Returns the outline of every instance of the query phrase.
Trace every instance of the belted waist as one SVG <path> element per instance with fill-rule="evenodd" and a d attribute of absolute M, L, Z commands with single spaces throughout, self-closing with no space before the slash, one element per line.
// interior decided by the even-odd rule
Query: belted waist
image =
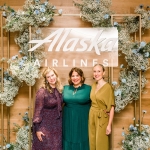
<path fill-rule="evenodd" d="M 97 117 L 99 120 L 99 126 L 101 127 L 107 122 L 106 119 L 107 117 L 108 119 L 108 115 L 105 110 L 106 109 L 103 109 L 96 107 L 91 106 L 91 110 L 97 112 Z"/>

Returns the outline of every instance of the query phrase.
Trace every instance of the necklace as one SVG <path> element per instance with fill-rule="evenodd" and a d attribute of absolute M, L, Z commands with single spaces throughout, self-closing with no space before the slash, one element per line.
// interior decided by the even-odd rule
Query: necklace
<path fill-rule="evenodd" d="M 77 92 L 77 88 L 75 88 L 73 92 L 73 94 L 74 96 Z"/>

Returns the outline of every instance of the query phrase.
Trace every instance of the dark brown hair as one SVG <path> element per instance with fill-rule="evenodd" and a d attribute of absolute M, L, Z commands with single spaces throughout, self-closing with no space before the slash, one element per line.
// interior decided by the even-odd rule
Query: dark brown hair
<path fill-rule="evenodd" d="M 73 85 L 73 81 L 72 83 L 71 79 L 72 74 L 74 71 L 78 73 L 81 78 L 81 84 L 84 84 L 85 80 L 84 74 L 82 70 L 80 68 L 74 67 L 74 69 L 73 67 L 69 73 L 69 77 L 68 81 L 69 85 Z"/>

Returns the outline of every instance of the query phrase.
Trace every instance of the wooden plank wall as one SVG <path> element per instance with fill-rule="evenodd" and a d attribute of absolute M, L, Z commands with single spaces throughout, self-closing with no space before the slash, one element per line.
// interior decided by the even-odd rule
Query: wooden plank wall
<path fill-rule="evenodd" d="M 133 103 L 127 106 L 124 110 L 119 113 L 116 113 L 115 115 L 113 127 L 114 134 L 113 137 L 114 141 L 113 139 L 114 150 L 117 150 L 121 149 L 121 145 L 117 144 L 120 143 L 123 138 L 121 134 L 122 132 L 122 128 L 123 126 L 126 130 L 130 124 L 133 123 L 134 106 Z M 19 112 L 23 114 L 26 110 L 27 112 L 28 105 L 29 89 L 27 85 L 23 84 L 19 91 L 19 94 L 16 96 L 14 105 L 10 108 L 10 113 L 11 137 L 11 141 L 15 141 L 15 135 L 12 131 L 13 125 L 14 122 L 20 124 L 21 126 L 22 122 L 21 116 L 19 116 Z M 142 4 L 145 6 L 150 5 L 150 3 L 146 0 L 132 0 L 134 1 L 128 0 L 112 0 L 112 10 L 118 14 L 127 14 L 134 13 L 134 8 L 139 5 Z M 83 22 L 80 18 L 67 16 L 55 16 L 54 21 L 51 26 L 56 27 L 91 27 L 91 25 L 92 24 Z M 147 110 L 147 113 L 144 118 L 144 123 L 150 125 L 150 74 L 150 70 L 144 73 L 149 82 L 146 86 L 145 91 L 146 91 L 142 96 L 142 110 Z M 58 8 L 62 8 L 64 13 L 68 14 L 79 13 L 79 11 L 77 8 L 73 7 L 73 4 L 71 0 L 51 0 L 50 2 Z M 0 5 L 3 5 L 5 3 L 10 6 L 16 9 L 22 8 L 24 4 L 24 0 L 1 0 Z M 16 54 L 18 54 L 19 47 L 15 44 L 14 39 L 15 33 L 11 33 L 10 36 L 10 56 L 12 56 Z M 67 84 L 67 79 L 70 68 L 57 68 L 63 84 Z M 91 85 L 93 81 L 92 78 L 92 68 L 83 68 L 83 70 L 86 76 L 86 83 Z M 150 30 L 146 30 L 145 34 L 143 35 L 142 36 L 142 40 L 146 42 L 150 42 Z M 119 73 L 120 69 L 121 68 L 118 67 L 114 68 L 114 80 L 118 81 Z M 32 89 L 32 93 L 36 92 L 42 81 L 38 79 L 36 84 Z M 4 125 L 5 131 L 5 135 L 7 128 L 6 123 L 7 113 L 7 109 L 6 107 L 4 108 L 5 112 L 4 116 L 5 120 Z M 5 52 L 4 55 L 7 56 L 6 49 L 7 43 L 7 39 L 8 38 L 4 37 Z M 119 57 L 119 67 L 121 63 L 125 63 L 124 57 Z M 138 106 L 137 108 L 137 114 L 138 112 Z"/>

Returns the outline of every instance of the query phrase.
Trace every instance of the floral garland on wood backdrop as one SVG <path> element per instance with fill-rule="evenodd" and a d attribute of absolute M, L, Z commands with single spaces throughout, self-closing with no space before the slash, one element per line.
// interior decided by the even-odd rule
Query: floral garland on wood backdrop
<path fill-rule="evenodd" d="M 6 106 L 11 106 L 13 105 L 15 96 L 18 94 L 19 89 L 21 85 L 21 83 L 16 77 L 11 75 L 8 70 L 4 72 L 4 87 L 3 91 L 0 91 L 0 99 L 2 104 L 6 104 Z M 1 62 L 3 62 L 7 60 L 8 59 L 5 58 L 1 59 Z"/>
<path fill-rule="evenodd" d="M 111 23 L 110 17 L 112 13 L 111 9 L 110 11 L 111 1 L 109 0 L 93 0 L 95 1 L 91 0 L 82 0 L 82 3 L 77 3 L 79 2 L 74 1 L 75 6 L 79 7 L 81 12 L 80 13 L 82 20 L 87 22 L 91 22 L 93 27 L 110 27 L 112 26 Z"/>
<path fill-rule="evenodd" d="M 42 62 L 45 54 L 43 51 L 44 47 L 42 46 L 35 52 L 31 54 L 31 59 L 28 54 L 29 44 L 28 45 L 29 38 L 29 26 L 35 26 L 34 31 L 32 35 L 32 39 L 42 39 L 42 32 L 39 26 L 48 26 L 53 19 L 55 7 L 48 3 L 48 1 L 41 3 L 40 0 L 26 0 L 24 5 L 23 10 L 16 11 L 8 6 L 5 5 L 0 7 L 1 10 L 3 10 L 3 15 L 6 19 L 6 24 L 4 27 L 7 31 L 14 32 L 19 32 L 19 35 L 15 39 L 16 44 L 18 44 L 20 48 L 19 53 L 24 56 L 19 59 L 17 55 L 12 57 L 8 62 L 10 66 L 9 70 L 12 72 L 12 76 L 16 77 L 19 82 L 23 82 L 24 81 L 27 85 L 31 86 L 35 84 L 35 79 L 40 77 L 39 68 L 33 65 L 34 60 L 37 58 Z M 119 112 L 124 109 L 127 104 L 132 102 L 133 100 L 137 100 L 139 91 L 138 86 L 139 82 L 138 73 L 139 70 L 145 71 L 149 68 L 149 64 L 148 59 L 150 56 L 149 43 L 142 42 L 140 43 L 136 42 L 132 42 L 129 34 L 135 32 L 139 29 L 138 24 L 139 21 L 137 17 L 125 17 L 124 20 L 126 22 L 123 26 L 118 24 L 116 21 L 113 25 L 119 29 L 119 50 L 121 50 L 121 55 L 125 55 L 125 59 L 127 62 L 127 68 L 125 68 L 121 64 L 121 68 L 124 68 L 120 73 L 120 81 L 119 86 L 115 80 L 112 84 L 115 88 L 115 95 L 116 107 L 115 111 Z M 110 9 L 111 4 L 111 0 L 97 0 L 93 1 L 89 0 L 82 0 L 83 3 L 74 2 L 75 6 L 79 7 L 81 11 L 81 17 L 84 21 L 91 22 L 94 27 L 112 27 L 110 18 L 113 13 Z M 142 18 L 142 27 L 143 31 L 150 28 L 150 12 L 148 6 L 146 11 L 141 5 L 135 9 L 135 13 L 141 14 Z M 145 86 L 146 82 L 145 76 L 142 76 L 142 90 Z M 6 105 L 11 106 L 13 103 L 13 101 L 10 103 L 3 101 Z M 13 84 L 12 82 L 9 86 L 11 87 Z M 5 88 L 5 81 L 4 83 L 4 90 Z M 5 78 L 10 79 L 8 76 Z M 13 98 L 14 96 L 17 94 L 13 94 Z M 1 92 L 0 97 L 2 97 Z M 130 79 L 134 78 L 134 80 Z"/>
<path fill-rule="evenodd" d="M 30 57 L 28 52 L 29 48 L 29 26 L 35 27 L 32 30 L 32 40 L 38 40 L 42 39 L 42 32 L 40 28 L 40 27 L 47 26 L 53 21 L 53 17 L 55 13 L 55 6 L 51 5 L 47 0 L 44 2 L 39 1 L 41 0 L 26 0 L 22 10 L 15 11 L 15 10 L 6 5 L 0 6 L 0 10 L 4 11 L 2 16 L 6 18 L 6 22 L 4 28 L 7 31 L 14 32 L 18 32 L 18 36 L 15 39 L 16 44 L 20 47 L 19 53 L 23 56 L 19 58 L 18 55 L 12 56 L 12 58 L 8 60 L 6 58 L 2 58 L 1 61 L 3 64 L 6 60 L 9 65 L 8 71 L 4 73 L 4 90 L 0 92 L 0 102 L 4 104 L 6 104 L 6 106 L 12 106 L 14 102 L 13 98 L 18 94 L 18 91 L 21 84 L 21 82 L 25 82 L 28 86 L 33 86 L 35 83 L 35 79 L 40 77 L 40 70 L 39 66 L 34 65 L 35 60 L 38 59 L 41 64 L 43 62 L 42 61 L 45 56 L 44 50 L 44 46 L 40 46 L 36 51 L 31 53 L 31 57 Z M 28 149 L 29 143 L 28 138 L 29 130 L 27 119 L 26 122 L 21 128 L 19 125 L 15 124 L 17 131 L 16 138 L 16 142 L 10 144 L 6 142 L 7 143 L 6 148 L 10 150 L 19 150 L 23 149 L 24 150 Z M 24 118 L 27 118 L 27 114 L 25 114 Z"/>
<path fill-rule="evenodd" d="M 125 71 L 121 71 L 120 76 L 120 82 L 118 86 L 116 81 L 112 82 L 112 83 L 115 88 L 115 100 L 116 104 L 115 111 L 119 112 L 124 109 L 127 104 L 132 102 L 133 100 L 137 100 L 138 98 L 139 90 L 138 86 L 139 86 L 139 81 L 138 74 L 139 70 L 145 71 L 150 68 L 149 67 L 150 49 L 149 50 L 150 44 L 150 43 L 141 42 L 141 43 L 137 42 L 133 42 L 133 41 L 130 36 L 130 33 L 136 32 L 139 28 L 139 18 L 135 17 L 124 17 L 123 19 L 125 23 L 123 25 L 116 22 L 115 21 L 113 27 L 117 27 L 119 32 L 118 37 L 119 42 L 118 43 L 118 48 L 121 52 L 120 51 L 120 55 L 125 55 L 125 59 L 127 63 L 127 67 Z M 95 27 L 103 27 L 112 26 L 111 23 L 111 14 L 114 14 L 113 13 L 110 9 L 111 4 L 111 0 L 94 0 L 96 1 L 88 0 L 82 0 L 82 3 L 77 3 L 79 2 L 74 1 L 75 6 L 76 6 L 80 9 L 81 13 L 81 17 L 83 21 L 91 22 L 94 28 Z M 140 5 L 140 6 L 135 9 L 135 13 L 137 14 L 141 14 L 142 26 L 142 27 L 143 33 L 145 29 L 150 29 L 150 15 L 149 6 L 148 6 L 146 11 L 143 6 Z M 143 75 L 142 77 L 142 89 L 145 87 L 146 81 L 145 77 Z M 131 81 L 132 82 L 128 81 L 131 77 L 135 79 Z M 138 85 L 135 87 L 132 85 Z M 121 67 L 121 69 L 123 65 L 122 63 Z"/>
<path fill-rule="evenodd" d="M 117 27 L 119 32 L 118 39 L 119 40 L 118 45 L 120 51 L 120 55 L 124 55 L 127 63 L 125 68 L 123 64 L 121 64 L 120 81 L 119 86 L 116 81 L 113 81 L 112 84 L 114 86 L 115 102 L 116 106 L 114 111 L 119 112 L 125 108 L 127 104 L 132 102 L 134 100 L 138 100 L 139 96 L 139 71 L 143 72 L 149 69 L 150 47 L 150 42 L 146 44 L 145 42 L 133 42 L 130 36 L 130 33 L 137 32 L 139 28 L 139 18 L 135 17 L 123 17 L 125 23 L 120 25 L 115 21 L 113 27 Z M 93 1 L 89 0 L 82 0 L 82 4 L 74 1 L 75 6 L 79 7 L 81 12 L 81 17 L 83 21 L 92 22 L 93 27 L 97 27 L 110 26 L 110 15 L 111 13 L 110 8 L 111 0 L 97 0 Z M 127 150 L 147 150 L 150 146 L 150 125 L 142 125 L 142 131 L 132 125 L 133 129 L 131 131 L 129 127 L 129 133 L 125 134 L 125 138 L 122 144 L 122 149 Z M 149 5 L 146 11 L 143 6 L 144 5 L 140 6 L 135 9 L 135 14 L 141 14 L 142 26 L 142 33 L 144 34 L 144 29 L 150 29 L 150 16 Z M 144 88 L 147 81 L 143 74 L 141 84 L 142 92 Z M 97 5 L 102 9 L 98 10 Z M 104 5 L 106 1 L 107 5 Z M 94 12 L 94 15 L 91 14 Z M 99 18 L 96 16 L 100 16 Z"/>
<path fill-rule="evenodd" d="M 14 131 L 16 134 L 16 139 L 15 143 L 7 143 L 6 141 L 6 148 L 9 150 L 28 150 L 29 148 L 29 139 L 28 141 L 29 137 L 29 121 L 28 112 L 25 112 L 23 116 L 22 115 L 22 120 L 24 121 L 22 126 L 18 125 L 19 124 L 14 123 Z M 21 115 L 20 113 L 19 115 Z"/>
<path fill-rule="evenodd" d="M 55 7 L 46 1 L 44 2 L 40 2 L 40 0 L 26 0 L 22 10 L 20 10 L 16 11 L 8 6 L 4 5 L 0 7 L 0 8 L 3 12 L 3 17 L 7 18 L 6 19 L 6 22 L 4 28 L 7 31 L 14 32 L 18 32 L 18 36 L 15 39 L 16 44 L 20 47 L 19 53 L 24 57 L 18 58 L 18 54 L 14 56 L 6 62 L 9 63 L 9 70 L 14 77 L 21 82 L 25 82 L 28 86 L 33 86 L 35 83 L 35 79 L 40 77 L 40 71 L 38 66 L 34 65 L 34 61 L 38 58 L 40 64 L 45 56 L 44 50 L 44 46 L 40 46 L 37 50 L 31 54 L 31 59 L 28 52 L 29 48 L 29 26 L 33 26 L 34 28 L 32 34 L 32 39 L 34 40 L 38 39 L 36 40 L 42 39 L 42 33 L 40 27 L 41 26 L 48 26 L 53 20 L 54 13 Z M 7 99 L 3 100 L 3 98 L 0 98 L 1 103 L 6 104 L 7 106 L 11 106 L 14 102 L 9 100 L 7 103 Z M 13 99 L 18 92 L 15 95 L 13 90 L 9 90 L 9 96 L 11 96 L 10 100 L 11 99 Z M 0 92 L 0 97 L 4 97 L 4 94 L 6 97 L 6 91 L 5 91 L 1 93 Z M 14 88 L 14 84 L 13 83 L 9 85 L 10 89 Z M 15 84 L 15 89 L 18 85 L 18 90 L 20 86 L 20 85 Z M 4 82 L 4 89 L 6 89 L 6 85 Z M 2 58 L 2 60 L 4 59 L 6 58 Z"/>
<path fill-rule="evenodd" d="M 122 144 L 122 149 L 125 150 L 148 150 L 150 147 L 150 126 L 148 125 L 144 125 L 142 122 L 141 126 L 141 130 L 140 132 L 139 125 L 139 124 L 134 125 L 132 124 L 131 124 L 126 132 L 124 131 L 122 132 L 122 136 L 125 138 L 122 141 L 121 146 Z M 144 114 L 148 111 L 143 110 L 142 117 L 142 121 L 143 123 Z M 122 129 L 124 130 L 124 128 Z"/>

